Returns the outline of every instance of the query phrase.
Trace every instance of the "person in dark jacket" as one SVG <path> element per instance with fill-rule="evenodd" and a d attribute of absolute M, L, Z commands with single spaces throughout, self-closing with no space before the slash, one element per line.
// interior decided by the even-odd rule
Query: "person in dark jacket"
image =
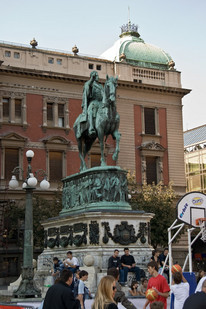
<path fill-rule="evenodd" d="M 64 269 L 64 265 L 62 261 L 57 258 L 59 257 L 54 257 L 53 260 L 53 266 L 52 275 L 55 279 L 60 276 L 60 274 L 63 270 Z"/>
<path fill-rule="evenodd" d="M 124 285 L 124 272 L 121 265 L 121 261 L 119 255 L 119 250 L 117 249 L 115 249 L 113 255 L 109 258 L 108 263 L 108 269 L 112 268 L 116 268 L 119 272 L 120 277 L 120 281 L 119 279 L 121 285 Z"/>
<path fill-rule="evenodd" d="M 136 309 L 136 307 L 129 301 L 125 295 L 125 294 L 121 289 L 121 287 L 119 283 L 118 284 L 119 276 L 119 271 L 115 268 L 111 268 L 107 270 L 107 275 L 113 276 L 116 282 L 116 292 L 114 296 L 114 299 L 116 303 L 120 302 L 126 309 Z"/>
<path fill-rule="evenodd" d="M 202 291 L 200 292 L 196 292 L 196 293 L 189 296 L 185 301 L 183 307 L 183 309 L 205 309 L 206 307 L 206 280 L 205 280 L 202 285 Z"/>
<path fill-rule="evenodd" d="M 70 288 L 71 283 L 72 285 L 73 277 L 73 273 L 69 270 L 66 269 L 61 272 L 60 277 L 60 281 L 56 284 L 50 287 L 46 294 L 44 302 L 43 309 L 78 309 L 80 305 L 80 304 L 79 300 L 75 299 L 72 291 Z"/>

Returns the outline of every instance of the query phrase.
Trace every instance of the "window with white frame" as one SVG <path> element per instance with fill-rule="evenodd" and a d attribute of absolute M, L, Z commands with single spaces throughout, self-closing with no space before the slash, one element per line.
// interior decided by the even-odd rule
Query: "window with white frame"
<path fill-rule="evenodd" d="M 43 102 L 43 127 L 51 127 L 68 129 L 69 127 L 69 122 L 68 99 L 56 98 L 48 97 L 44 97 Z"/>
<path fill-rule="evenodd" d="M 0 160 L 0 179 L 2 180 L 2 184 L 8 185 L 8 182 L 11 178 L 13 169 L 18 166 L 22 169 L 23 159 L 23 150 L 25 147 L 26 138 L 13 132 L 11 132 L 1 137 L 0 144 L 0 153 L 1 151 Z M 18 176 L 19 181 L 20 179 L 21 181 L 23 176 L 21 172 Z"/>
<path fill-rule="evenodd" d="M 64 104 L 58 104 L 58 127 L 64 127 Z"/>
<path fill-rule="evenodd" d="M 64 117 L 65 119 L 64 110 L 64 104 L 56 104 L 53 102 L 48 102 L 47 105 L 47 125 L 50 126 L 64 127 Z"/>
<path fill-rule="evenodd" d="M 158 143 L 153 142 L 155 141 L 149 142 L 149 141 L 144 143 L 140 146 L 141 162 L 141 166 L 142 184 L 146 183 L 149 184 L 155 183 L 156 184 L 160 182 L 160 181 L 164 183 L 164 170 L 163 166 L 164 158 L 164 153 L 166 149 L 161 145 Z"/>
<path fill-rule="evenodd" d="M 26 101 L 24 95 L 20 96 L 18 93 L 11 95 L 13 96 L 2 93 L 0 93 L 0 122 L 3 123 L 11 123 L 27 125 L 26 118 Z"/>

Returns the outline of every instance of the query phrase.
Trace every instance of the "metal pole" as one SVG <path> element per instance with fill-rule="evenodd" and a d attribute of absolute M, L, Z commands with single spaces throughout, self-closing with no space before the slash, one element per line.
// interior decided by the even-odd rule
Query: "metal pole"
<path fill-rule="evenodd" d="M 26 201 L 25 218 L 25 222 L 24 241 L 24 245 L 23 264 L 23 268 L 28 268 L 33 269 L 33 207 L 32 202 L 33 188 L 26 188 Z"/>
<path fill-rule="evenodd" d="M 192 256 L 191 241 L 191 230 L 194 230 L 192 229 L 188 229 L 188 244 L 189 258 L 189 272 L 192 273 Z"/>
<path fill-rule="evenodd" d="M 168 229 L 168 233 L 169 249 L 169 278 L 170 286 L 171 288 L 172 278 L 172 270 L 171 272 L 172 268 L 172 248 L 171 233 L 171 229 Z"/>
<path fill-rule="evenodd" d="M 41 290 L 36 287 L 34 282 L 33 255 L 33 207 L 32 202 L 33 190 L 35 189 L 27 185 L 25 189 L 26 191 L 26 196 L 25 215 L 25 219 L 24 242 L 23 262 L 22 273 L 22 280 L 19 285 L 18 289 L 13 292 L 14 297 L 22 298 L 26 298 L 41 297 Z M 31 158 L 28 158 L 28 166 L 27 173 L 28 171 L 27 179 L 31 170 Z"/>
<path fill-rule="evenodd" d="M 185 268 L 189 257 L 189 253 L 188 253 L 185 260 L 183 267 L 183 272 Z M 194 243 L 201 233 L 201 230 L 192 241 L 190 245 L 191 247 L 193 243 Z M 192 232 L 195 228 L 192 228 L 191 231 Z M 188 250 L 189 252 L 189 247 Z"/>

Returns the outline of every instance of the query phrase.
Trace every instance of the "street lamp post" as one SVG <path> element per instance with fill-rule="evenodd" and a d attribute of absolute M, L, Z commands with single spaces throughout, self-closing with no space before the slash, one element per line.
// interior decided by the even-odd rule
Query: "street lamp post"
<path fill-rule="evenodd" d="M 22 187 L 26 192 L 25 218 L 24 242 L 23 259 L 22 275 L 22 279 L 18 288 L 18 289 L 13 292 L 14 297 L 22 298 L 26 298 L 41 297 L 41 290 L 36 287 L 34 280 L 33 257 L 33 208 L 32 201 L 33 191 L 34 191 L 38 181 L 37 180 L 32 173 L 31 162 L 34 155 L 34 151 L 28 150 L 26 153 L 28 163 L 27 172 L 27 177 L 22 186 Z M 9 188 L 16 189 L 19 185 L 15 175 L 13 175 L 9 183 Z M 45 179 L 41 181 L 40 186 L 43 190 L 47 190 L 50 186 L 49 182 Z M 20 167 L 16 167 L 11 174 L 18 174 L 24 171 Z M 46 175 L 44 171 L 44 176 Z"/>

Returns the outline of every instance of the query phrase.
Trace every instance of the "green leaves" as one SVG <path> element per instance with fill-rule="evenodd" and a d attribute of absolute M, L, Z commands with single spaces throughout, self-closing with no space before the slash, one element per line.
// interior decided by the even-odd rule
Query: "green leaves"
<path fill-rule="evenodd" d="M 33 222 L 34 234 L 33 232 L 34 238 L 34 246 L 37 247 L 43 248 L 44 236 L 44 230 L 42 224 L 41 226 L 41 222 L 49 218 L 58 216 L 62 208 L 61 199 L 61 195 L 60 191 L 57 191 L 54 196 L 52 200 L 48 200 L 38 196 L 39 195 L 35 195 L 33 201 Z"/>
<path fill-rule="evenodd" d="M 137 185 L 134 174 L 128 173 L 128 185 L 129 193 L 131 196 L 131 204 L 133 210 L 143 210 L 148 213 L 154 213 L 155 215 L 151 222 L 151 242 L 154 248 L 158 246 L 163 247 L 167 246 L 168 242 L 168 233 L 167 229 L 169 228 L 176 218 L 176 211 L 174 206 L 175 198 L 175 192 L 172 187 L 172 182 L 168 186 L 164 186 L 161 182 L 155 186 L 155 184 L 149 185 L 145 184 L 140 187 Z"/>
<path fill-rule="evenodd" d="M 61 197 L 61 193 L 59 189 L 56 193 L 55 191 L 53 198 L 50 200 L 40 197 L 36 194 L 33 194 L 33 228 L 34 246 L 43 249 L 44 235 L 44 230 L 41 222 L 49 218 L 53 217 L 58 216 L 62 208 Z M 5 228 L 7 229 L 7 233 L 9 242 L 17 242 L 18 246 L 23 247 L 23 236 L 25 212 L 25 198 L 20 200 L 14 202 L 16 203 L 10 203 L 6 212 L 5 213 Z"/>

